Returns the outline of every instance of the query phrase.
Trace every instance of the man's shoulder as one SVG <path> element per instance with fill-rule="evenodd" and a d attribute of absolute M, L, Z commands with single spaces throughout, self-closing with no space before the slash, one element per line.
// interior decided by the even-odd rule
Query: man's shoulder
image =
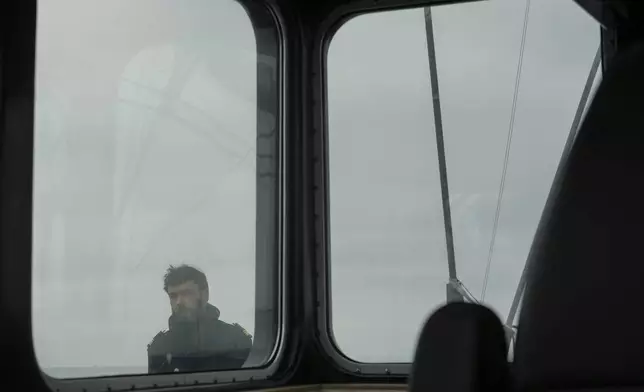
<path fill-rule="evenodd" d="M 238 323 L 234 323 L 230 324 L 220 320 L 219 320 L 219 326 L 220 330 L 232 340 L 244 342 L 252 342 L 252 335 Z"/>
<path fill-rule="evenodd" d="M 252 335 L 238 323 L 233 323 L 231 325 L 233 329 L 234 330 L 244 338 L 253 340 L 252 339 Z"/>
<path fill-rule="evenodd" d="M 147 347 L 148 347 L 148 352 L 150 353 L 161 352 L 165 352 L 169 336 L 169 329 L 163 329 L 156 334 L 149 343 Z"/>

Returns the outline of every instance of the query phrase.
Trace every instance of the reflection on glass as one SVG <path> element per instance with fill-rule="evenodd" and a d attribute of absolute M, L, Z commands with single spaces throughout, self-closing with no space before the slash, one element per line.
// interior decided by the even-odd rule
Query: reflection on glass
<path fill-rule="evenodd" d="M 216 359 L 192 363 L 172 361 L 167 366 L 149 369 L 154 372 L 241 367 L 247 355 L 255 329 L 256 305 L 257 139 L 258 135 L 257 78 L 258 57 L 253 26 L 247 12 L 235 1 L 99 0 L 60 0 L 40 2 L 38 9 L 34 198 L 34 263 L 33 320 L 35 352 L 42 370 L 56 378 L 148 373 L 148 345 L 158 331 L 169 327 L 169 336 L 180 336 L 170 315 L 176 301 L 198 300 L 200 322 L 184 329 L 198 345 L 162 347 L 163 358 L 185 354 L 207 356 L 216 351 Z M 208 281 L 179 269 L 167 271 L 168 267 L 185 264 L 199 266 Z M 160 337 L 150 348 L 159 349 Z M 214 332 L 219 343 L 212 348 Z M 197 325 L 203 335 L 194 334 Z"/>
<path fill-rule="evenodd" d="M 419 328 L 433 309 L 445 302 L 448 271 L 443 220 L 424 13 L 422 8 L 365 15 L 350 20 L 339 30 L 330 45 L 328 55 L 328 130 L 331 285 L 333 336 L 341 352 L 360 362 L 411 362 Z M 455 247 L 457 277 L 478 300 L 482 299 L 504 318 L 512 301 L 522 269 L 588 74 L 599 44 L 599 29 L 595 22 L 573 2 L 550 0 L 533 1 L 530 7 L 513 130 L 496 236 L 492 235 L 512 108 L 526 5 L 525 1 L 502 0 L 432 7 L 433 28 Z M 486 286 L 484 280 L 491 243 L 493 250 Z"/>
<path fill-rule="evenodd" d="M 168 329 L 158 333 L 148 347 L 148 373 L 165 373 L 185 371 L 198 371 L 232 369 L 241 368 L 248 357 L 252 344 L 251 335 L 238 324 L 228 324 L 220 319 L 220 310 L 209 302 L 209 286 L 205 274 L 197 268 L 187 265 L 181 265 L 177 267 L 171 266 L 164 275 L 164 289 L 169 297 L 172 313 L 168 321 Z"/>

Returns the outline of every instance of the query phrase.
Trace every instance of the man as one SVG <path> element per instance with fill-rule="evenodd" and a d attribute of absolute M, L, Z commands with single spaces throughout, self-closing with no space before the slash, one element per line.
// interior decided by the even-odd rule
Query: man
<path fill-rule="evenodd" d="M 233 369 L 241 368 L 248 356 L 252 345 L 251 336 L 238 324 L 229 324 L 219 320 L 220 310 L 209 303 L 209 289 L 205 274 L 193 267 L 186 265 L 176 267 L 170 266 L 164 277 L 164 289 L 169 296 L 172 313 L 169 319 L 169 329 L 158 333 L 148 346 L 148 372 L 152 374 L 185 371 L 199 371 Z"/>

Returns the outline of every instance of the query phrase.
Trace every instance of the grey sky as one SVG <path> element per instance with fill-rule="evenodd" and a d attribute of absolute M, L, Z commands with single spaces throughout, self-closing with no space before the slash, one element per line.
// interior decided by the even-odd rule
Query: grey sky
<path fill-rule="evenodd" d="M 39 3 L 34 222 L 34 333 L 37 357 L 44 368 L 79 367 L 125 367 L 146 371 L 146 343 L 168 323 L 169 307 L 160 279 L 169 263 L 192 262 L 206 271 L 211 285 L 211 299 L 227 322 L 238 322 L 254 333 L 255 211 L 256 58 L 252 24 L 241 7 L 232 1 L 110 0 L 58 0 Z M 331 185 L 333 322 L 336 339 L 347 355 L 362 361 L 409 361 L 420 323 L 445 297 L 447 269 L 423 12 L 420 8 L 359 17 L 346 24 L 331 42 L 328 65 Z M 525 2 L 513 0 L 494 1 L 436 8 L 433 13 L 459 277 L 478 298 L 481 291 L 506 140 Z M 599 40 L 598 26 L 571 1 L 535 0 L 532 5 L 507 183 L 486 299 L 503 316 L 507 310 Z M 162 93 L 183 70 L 186 76 L 166 101 Z M 68 6 L 78 10 L 72 18 Z"/>

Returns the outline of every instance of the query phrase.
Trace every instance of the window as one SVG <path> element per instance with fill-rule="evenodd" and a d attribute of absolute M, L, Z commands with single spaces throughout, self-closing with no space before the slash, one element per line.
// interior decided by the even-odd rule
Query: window
<path fill-rule="evenodd" d="M 330 44 L 327 56 L 328 92 L 328 193 L 331 335 L 338 349 L 354 362 L 411 362 L 419 329 L 431 312 L 445 302 L 449 273 L 434 112 L 436 98 L 440 101 L 453 234 L 456 277 L 476 300 L 491 306 L 505 322 L 537 225 L 599 45 L 599 27 L 575 2 L 499 0 L 433 7 L 431 11 L 439 94 L 431 83 L 424 9 L 403 10 L 358 16 L 341 27 Z M 524 21 L 527 25 L 523 52 Z"/>
<path fill-rule="evenodd" d="M 264 22 L 261 29 L 254 28 L 255 18 L 271 19 L 267 11 L 245 8 L 235 1 L 97 0 L 58 0 L 39 3 L 37 38 L 33 247 L 33 335 L 37 359 L 44 373 L 55 378 L 77 378 L 148 373 L 185 372 L 255 367 L 266 363 L 276 343 L 278 319 L 278 222 L 279 190 L 277 34 Z M 210 333 L 191 336 L 193 346 L 178 342 L 179 317 L 196 318 Z M 175 271 L 164 289 L 165 270 L 184 264 L 192 265 L 206 274 L 208 289 L 191 270 Z M 164 363 L 149 364 L 148 344 L 164 344 L 156 354 Z M 189 355 L 208 359 L 190 362 Z M 260 46 L 255 35 L 263 35 Z"/>

